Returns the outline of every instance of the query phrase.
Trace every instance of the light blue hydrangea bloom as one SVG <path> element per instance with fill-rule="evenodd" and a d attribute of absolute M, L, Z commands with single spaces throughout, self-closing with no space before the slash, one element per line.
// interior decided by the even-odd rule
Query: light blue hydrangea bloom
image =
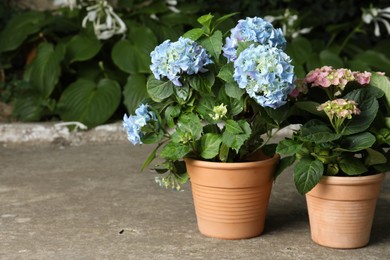
<path fill-rule="evenodd" d="M 255 100 L 259 104 L 264 107 L 270 107 L 275 109 L 285 104 L 288 96 L 295 87 L 293 83 L 294 81 L 294 68 L 291 64 L 291 60 L 289 56 L 280 49 L 264 45 L 260 45 L 256 47 L 252 44 L 250 47 L 240 53 L 238 57 L 234 62 L 234 79 L 238 84 L 241 89 L 245 89 L 249 96 Z"/>
<path fill-rule="evenodd" d="M 231 37 L 226 37 L 226 42 L 223 48 L 223 54 L 228 60 L 230 62 L 234 61 L 237 58 L 236 55 L 238 44 L 240 42 L 244 42 L 251 41 L 259 43 L 263 45 L 268 45 L 279 48 L 284 50 L 286 46 L 286 41 L 281 28 L 275 29 L 272 24 L 263 19 L 258 17 L 250 18 L 249 17 L 244 20 L 239 20 L 237 26 L 231 30 Z"/>
<path fill-rule="evenodd" d="M 146 125 L 150 120 L 154 121 L 158 120 L 154 112 L 148 110 L 148 105 L 141 104 L 136 110 L 134 115 L 127 116 L 126 114 L 124 115 L 123 120 L 123 126 L 126 131 L 128 136 L 128 140 L 135 145 L 138 144 L 142 144 L 142 143 L 141 139 L 143 135 L 142 131 L 142 127 Z"/>
<path fill-rule="evenodd" d="M 160 80 L 163 77 L 167 77 L 175 86 L 182 86 L 181 82 L 179 81 L 181 73 L 185 73 L 188 75 L 196 74 L 199 72 L 204 72 L 208 70 L 204 68 L 207 64 L 212 63 L 209 56 L 204 48 L 198 45 L 193 41 L 187 38 L 180 37 L 177 42 L 172 42 L 168 39 L 154 49 L 151 53 L 151 64 L 150 68 L 156 79 Z"/>

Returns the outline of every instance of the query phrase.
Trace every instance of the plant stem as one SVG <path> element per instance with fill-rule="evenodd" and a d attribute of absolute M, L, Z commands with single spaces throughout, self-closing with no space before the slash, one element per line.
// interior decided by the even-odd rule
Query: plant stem
<path fill-rule="evenodd" d="M 359 31 L 361 26 L 362 26 L 362 21 L 360 21 L 360 22 L 347 36 L 344 40 L 337 52 L 337 55 L 341 55 L 340 54 L 345 47 L 346 45 L 354 34 Z"/>

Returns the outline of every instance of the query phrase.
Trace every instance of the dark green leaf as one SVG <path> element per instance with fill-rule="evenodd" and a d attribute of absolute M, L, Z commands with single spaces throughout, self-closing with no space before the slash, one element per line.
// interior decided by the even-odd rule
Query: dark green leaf
<path fill-rule="evenodd" d="M 87 37 L 89 36 L 82 34 L 80 34 L 75 36 L 68 42 L 66 46 L 67 50 L 67 59 L 71 62 L 88 60 L 92 58 L 99 52 L 101 48 L 101 44 L 99 40 L 95 37 Z"/>
<path fill-rule="evenodd" d="M 122 40 L 117 42 L 113 47 L 111 56 L 115 64 L 122 70 L 129 73 L 150 73 L 150 54 L 154 49 L 157 44 L 157 40 L 155 36 L 152 31 L 148 28 L 144 26 L 133 26 L 129 32 L 129 40 Z"/>
<path fill-rule="evenodd" d="M 323 164 L 317 160 L 312 160 L 304 157 L 301 161 L 298 161 L 294 168 L 294 181 L 297 189 L 299 193 L 303 195 L 310 191 L 311 189 L 319 183 L 323 174 L 324 170 Z"/>
<path fill-rule="evenodd" d="M 135 110 L 139 105 L 142 102 L 148 97 L 146 85 L 146 77 L 142 74 L 131 74 L 127 79 L 126 85 L 124 86 L 123 93 L 123 98 L 124 98 L 123 102 L 127 109 L 130 114 L 133 114 Z"/>
<path fill-rule="evenodd" d="M 63 93 L 60 99 L 58 107 L 61 119 L 65 121 L 78 121 L 83 123 L 89 127 L 93 127 L 106 122 L 116 110 L 119 105 L 121 98 L 121 92 L 119 84 L 115 81 L 108 79 L 102 79 L 96 85 L 93 81 L 82 79 L 79 80 L 70 85 Z"/>
<path fill-rule="evenodd" d="M 310 56 L 312 51 L 312 47 L 310 41 L 305 38 L 301 37 L 297 37 L 299 38 L 294 38 L 291 43 L 292 44 L 287 44 L 287 48 L 290 48 L 290 50 L 286 52 L 290 54 L 290 55 L 293 60 L 294 64 L 299 65 L 306 63 Z"/>
<path fill-rule="evenodd" d="M 295 161 L 295 156 L 286 156 L 288 157 L 283 157 L 279 162 L 276 170 L 274 174 L 274 178 L 276 179 L 285 169 L 292 165 Z"/>
<path fill-rule="evenodd" d="M 194 41 L 198 40 L 204 33 L 204 30 L 201 28 L 195 28 L 193 29 L 192 29 L 186 32 L 183 36 L 184 38 L 188 38 Z"/>
<path fill-rule="evenodd" d="M 341 58 L 335 53 L 327 49 L 320 52 L 320 59 L 323 67 L 324 66 L 332 66 L 335 68 L 341 68 L 345 65 L 344 64 Z"/>
<path fill-rule="evenodd" d="M 175 126 L 175 119 L 180 115 L 181 111 L 180 106 L 169 106 L 165 111 L 165 118 L 167 122 L 168 127 L 174 128 Z"/>
<path fill-rule="evenodd" d="M 354 157 L 349 155 L 346 155 L 340 160 L 339 165 L 342 171 L 348 175 L 352 175 L 350 176 L 356 175 L 360 175 L 368 171 L 367 167 L 362 163 L 360 159 Z"/>
<path fill-rule="evenodd" d="M 207 159 L 211 159 L 218 155 L 219 153 L 219 148 L 221 144 L 222 140 L 220 134 L 208 133 L 204 135 L 203 135 L 201 139 L 201 145 L 202 149 L 201 154 L 202 158 Z"/>
<path fill-rule="evenodd" d="M 279 142 L 276 149 L 276 152 L 283 155 L 289 155 L 297 153 L 302 147 L 302 144 L 297 142 L 297 141 L 289 139 L 286 139 Z"/>
<path fill-rule="evenodd" d="M 18 119 L 22 121 L 39 121 L 44 114 L 44 106 L 42 106 L 42 97 L 41 97 L 37 95 L 29 95 L 31 96 L 26 96 L 20 97 L 15 100 L 13 104 L 13 109 L 12 114 Z"/>
<path fill-rule="evenodd" d="M 366 163 L 364 164 L 370 166 L 372 165 L 383 164 L 387 162 L 387 159 L 384 154 L 380 152 L 370 148 L 366 149 L 366 150 L 368 154 L 364 163 Z"/>
<path fill-rule="evenodd" d="M 352 91 L 343 97 L 346 99 L 356 101 L 361 112 L 360 114 L 352 117 L 352 119 L 347 122 L 347 126 L 342 134 L 349 135 L 357 133 L 364 131 L 369 128 L 376 116 L 379 106 L 378 102 L 375 97 L 376 91 L 370 90 L 370 88 L 361 88 Z"/>
<path fill-rule="evenodd" d="M 323 111 L 319 111 L 318 112 L 317 107 L 321 105 L 320 104 L 316 102 L 312 101 L 301 101 L 294 104 L 296 106 L 300 109 L 308 112 L 314 115 L 319 116 L 326 117 L 325 113 Z"/>
<path fill-rule="evenodd" d="M 39 91 L 42 96 L 46 98 L 50 96 L 59 80 L 61 72 L 61 66 L 60 66 L 65 54 L 65 49 L 64 45 L 58 44 L 55 50 L 53 45 L 49 43 L 41 43 L 38 48 L 36 57 L 32 63 L 28 67 L 24 75 L 24 79 L 31 82 L 34 87 Z"/>
<path fill-rule="evenodd" d="M 199 17 L 197 21 L 202 25 L 206 27 L 208 29 L 210 29 L 210 25 L 212 20 L 214 16 L 210 14 L 205 14 L 207 15 L 204 15 L 200 17 Z"/>
<path fill-rule="evenodd" d="M 231 120 L 226 120 L 225 130 L 222 135 L 222 141 L 227 147 L 231 148 L 237 152 L 235 153 L 238 153 L 241 147 L 244 143 L 244 142 L 248 140 L 251 134 L 251 129 L 248 123 L 244 120 L 235 121 Z"/>
<path fill-rule="evenodd" d="M 209 72 L 197 74 L 189 77 L 188 78 L 190 86 L 197 91 L 202 94 L 210 95 L 211 93 L 212 86 L 213 86 L 215 81 L 215 77 L 213 73 L 209 71 Z"/>
<path fill-rule="evenodd" d="M 235 83 L 233 76 L 234 72 L 234 66 L 232 62 L 231 62 L 221 67 L 221 68 L 217 76 L 223 80 L 228 83 Z"/>
<path fill-rule="evenodd" d="M 218 61 L 221 53 L 223 44 L 222 41 L 222 35 L 221 31 L 215 31 L 212 35 L 201 42 L 201 45 L 207 50 L 207 54 L 208 53 L 212 56 Z"/>
<path fill-rule="evenodd" d="M 38 32 L 44 25 L 46 17 L 43 12 L 35 11 L 29 11 L 24 13 L 19 14 L 11 18 L 8 22 L 4 30 L 0 34 L 0 53 L 17 49 L 26 39 L 30 35 Z"/>
<path fill-rule="evenodd" d="M 321 121 L 317 120 L 312 120 L 307 123 L 301 128 L 301 136 L 302 140 L 307 141 L 318 143 L 321 143 L 333 141 L 339 139 L 341 136 L 341 134 L 335 134 L 328 126 L 324 125 Z"/>
<path fill-rule="evenodd" d="M 356 152 L 361 151 L 370 147 L 374 144 L 376 140 L 375 136 L 368 132 L 362 132 L 364 133 L 353 134 L 355 135 L 345 136 L 341 141 L 340 146 L 339 148 L 335 148 L 335 151 L 343 151 Z"/>
<path fill-rule="evenodd" d="M 245 90 L 239 88 L 237 84 L 235 83 L 226 83 L 225 86 L 225 91 L 226 95 L 230 97 L 235 99 L 239 99 L 244 95 L 245 91 Z"/>
<path fill-rule="evenodd" d="M 149 95 L 154 101 L 159 102 L 169 97 L 173 94 L 173 90 L 174 86 L 172 82 L 170 81 L 162 81 L 158 80 L 153 77 L 150 77 L 147 82 L 147 91 Z"/>
<path fill-rule="evenodd" d="M 189 144 L 186 144 L 169 142 L 161 151 L 160 156 L 165 159 L 170 160 L 178 160 L 186 156 L 191 150 Z"/>

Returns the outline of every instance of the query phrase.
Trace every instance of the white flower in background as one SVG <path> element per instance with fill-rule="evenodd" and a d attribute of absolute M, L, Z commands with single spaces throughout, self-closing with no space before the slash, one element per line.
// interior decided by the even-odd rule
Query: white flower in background
<path fill-rule="evenodd" d="M 167 6 L 168 9 L 174 13 L 180 13 L 180 10 L 176 8 L 177 2 L 177 0 L 165 0 L 165 2 Z M 151 14 L 150 17 L 152 19 L 158 21 L 159 19 L 159 17 L 155 14 Z"/>
<path fill-rule="evenodd" d="M 82 20 L 82 26 L 85 28 L 88 21 L 93 23 L 94 31 L 97 38 L 103 40 L 111 38 L 115 34 L 124 34 L 127 29 L 125 24 L 120 18 L 113 10 L 112 6 L 108 4 L 108 2 L 104 0 L 93 0 L 96 4 L 88 6 L 86 9 L 88 12 L 87 16 Z"/>
<path fill-rule="evenodd" d="M 165 0 L 166 3 L 168 8 L 169 9 L 173 12 L 176 13 L 180 13 L 180 9 L 179 11 L 176 7 L 177 3 L 177 0 Z"/>
<path fill-rule="evenodd" d="M 80 5 L 77 4 L 77 0 L 54 0 L 53 5 L 57 7 L 67 7 L 71 10 L 73 10 L 75 8 L 80 8 Z"/>
<path fill-rule="evenodd" d="M 390 35 L 390 22 L 389 24 L 390 18 L 390 7 L 389 7 L 382 9 L 376 8 L 372 6 L 369 7 L 371 8 L 363 9 L 362 8 L 363 13 L 362 15 L 362 19 L 364 23 L 369 24 L 373 22 L 375 27 L 374 31 L 374 35 L 378 37 L 381 35 L 380 32 L 379 22 L 380 22 L 384 25 L 386 29 L 388 34 Z"/>
<path fill-rule="evenodd" d="M 298 19 L 298 15 L 294 14 L 288 9 L 286 9 L 283 15 L 277 16 L 265 16 L 264 19 L 271 23 L 275 21 L 280 21 L 282 28 L 283 34 L 287 37 L 291 36 L 289 37 L 295 38 L 300 35 L 302 34 L 306 34 L 310 32 L 312 28 L 307 28 L 299 29 L 295 28 L 295 24 Z"/>

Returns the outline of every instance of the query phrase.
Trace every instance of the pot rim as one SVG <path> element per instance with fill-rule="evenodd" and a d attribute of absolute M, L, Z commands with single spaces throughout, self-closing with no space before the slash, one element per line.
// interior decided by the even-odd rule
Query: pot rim
<path fill-rule="evenodd" d="M 197 159 L 189 158 L 190 157 L 183 158 L 187 165 L 188 164 L 195 166 L 207 168 L 211 168 L 230 169 L 236 169 L 249 167 L 260 166 L 269 165 L 273 164 L 277 161 L 280 160 L 280 155 L 276 153 L 275 153 L 273 157 L 268 158 L 257 161 L 245 162 L 213 162 L 205 161 Z"/>
<path fill-rule="evenodd" d="M 324 184 L 345 185 L 359 185 L 363 183 L 372 183 L 381 182 L 385 177 L 385 173 L 376 173 L 376 174 L 365 176 L 323 176 L 320 181 L 319 183 Z"/>

